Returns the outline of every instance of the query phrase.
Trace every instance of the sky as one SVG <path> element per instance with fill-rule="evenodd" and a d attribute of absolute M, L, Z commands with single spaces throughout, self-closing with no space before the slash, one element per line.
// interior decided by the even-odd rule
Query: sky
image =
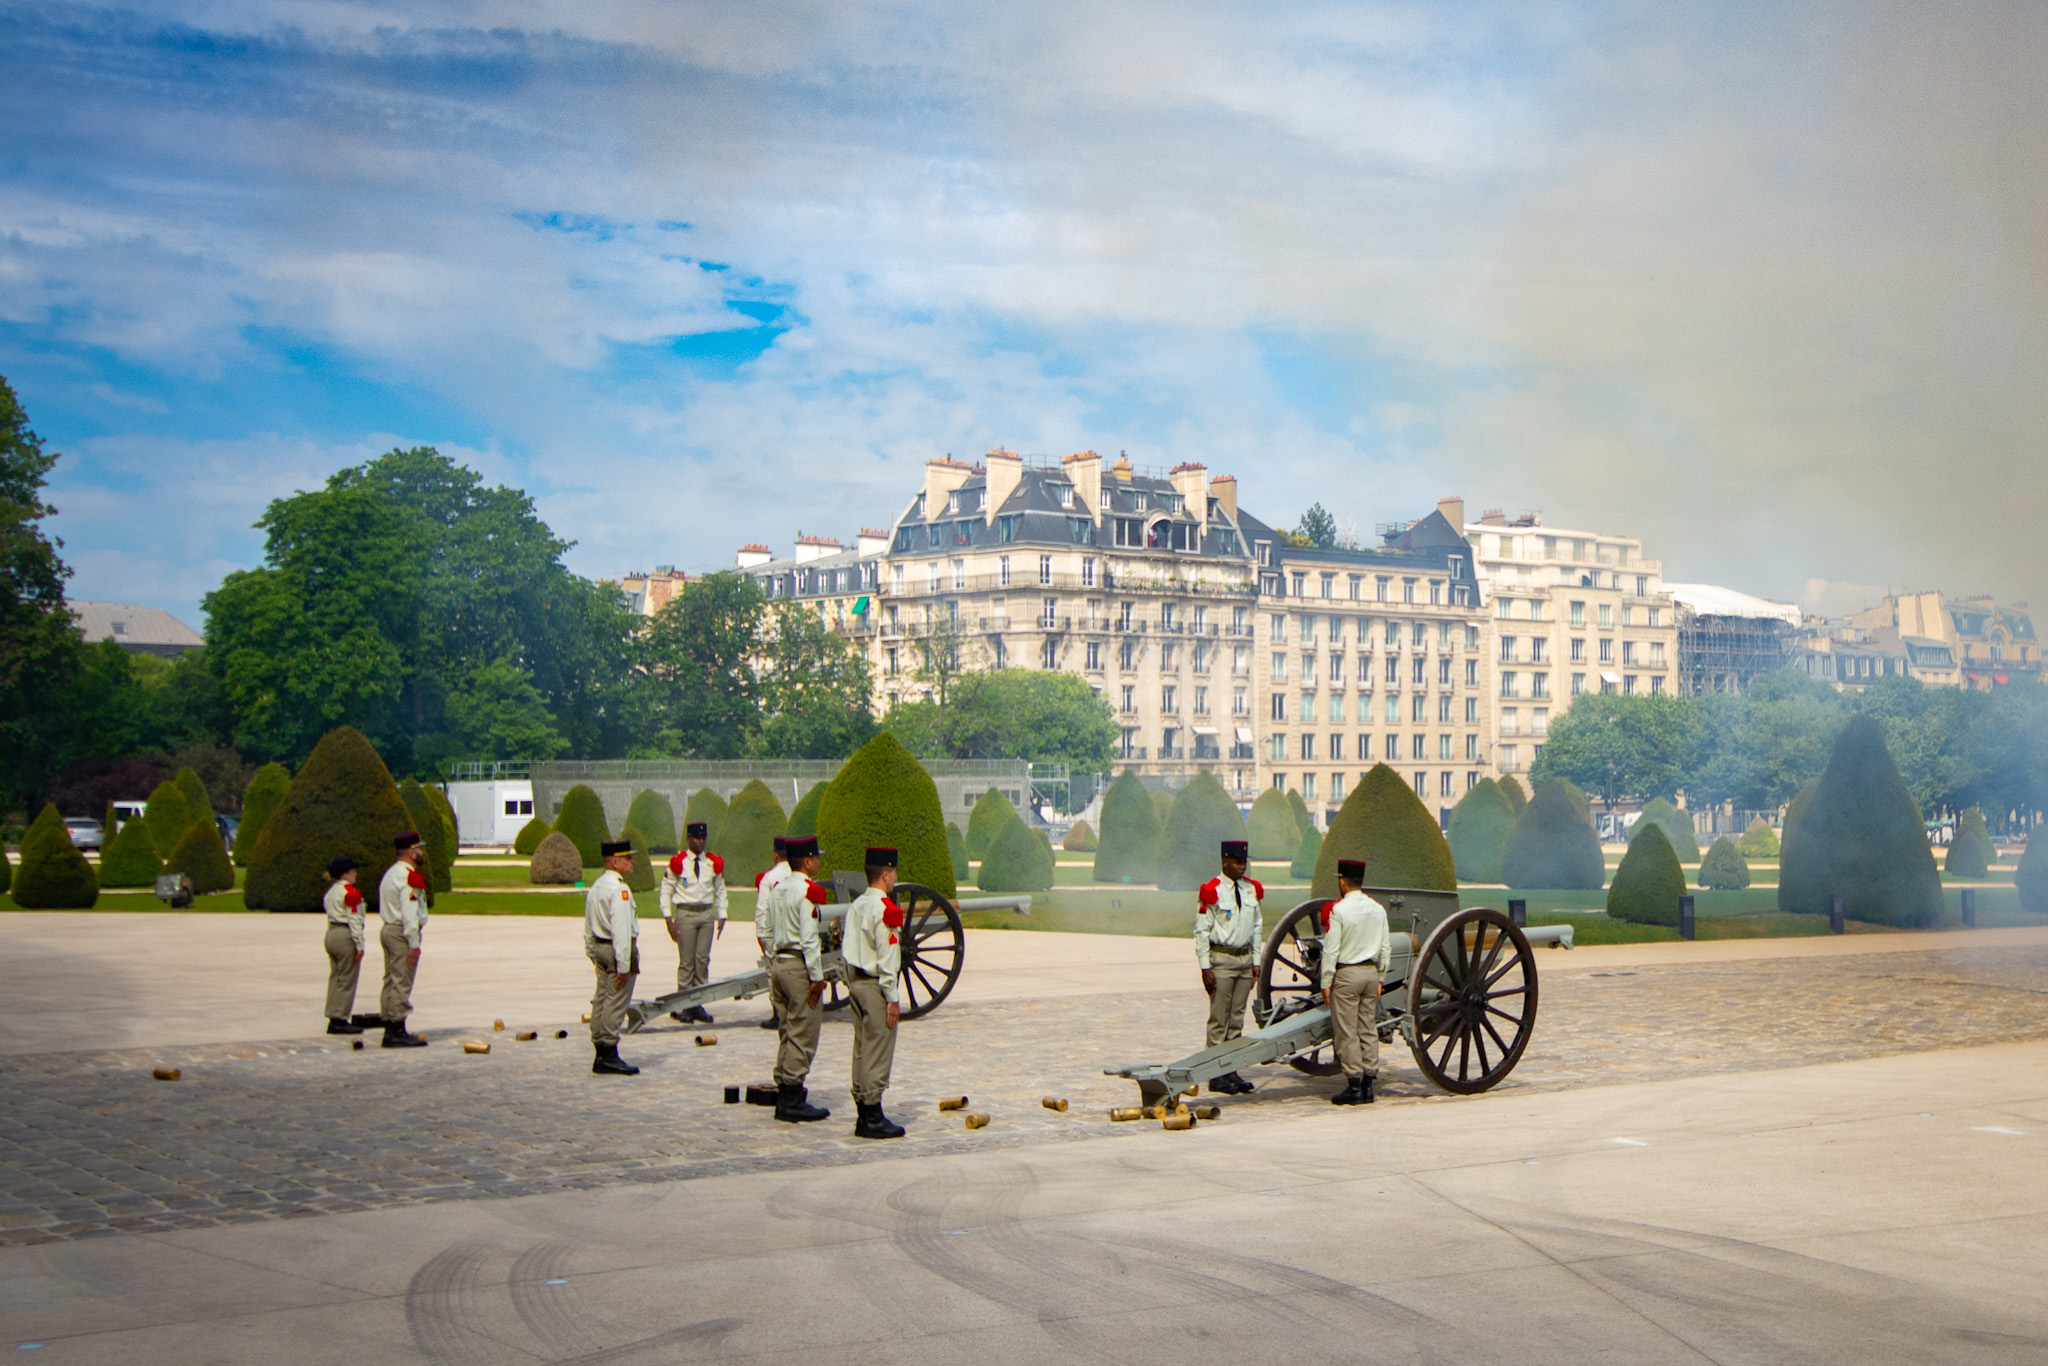
<path fill-rule="evenodd" d="M 1839 613 L 1908 587 L 2048 603 L 2048 81 L 2048 7 L 2037 4 L 1119 4 L 740 4 L 156 0 L 145 9 L 12 1 L 0 22 L 0 369 L 61 459 L 51 489 L 76 597 L 160 605 L 193 624 L 223 574 L 260 563 L 264 506 L 392 447 L 427 443 L 533 495 L 581 574 L 729 567 L 736 546 L 892 523 L 936 454 L 1103 452 L 1236 474 L 1247 509 L 1284 526 L 1317 501 L 1357 530 L 1425 513 L 1445 494 L 1569 527 L 1640 536 L 1667 573 Z"/>

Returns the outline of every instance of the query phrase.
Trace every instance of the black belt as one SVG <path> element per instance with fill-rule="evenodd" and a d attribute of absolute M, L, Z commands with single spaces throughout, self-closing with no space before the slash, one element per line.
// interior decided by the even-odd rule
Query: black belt
<path fill-rule="evenodd" d="M 1236 948 L 1215 945 L 1211 944 L 1210 949 L 1211 956 L 1219 955 L 1237 957 L 1250 957 L 1253 951 L 1250 947 Z"/>
<path fill-rule="evenodd" d="M 781 949 L 775 950 L 773 956 L 778 957 L 789 957 L 804 958 L 804 951 L 800 948 L 793 948 L 791 949 Z"/>
<path fill-rule="evenodd" d="M 845 968 L 857 977 L 869 980 L 879 980 L 879 974 L 867 971 L 851 964 L 842 964 Z"/>

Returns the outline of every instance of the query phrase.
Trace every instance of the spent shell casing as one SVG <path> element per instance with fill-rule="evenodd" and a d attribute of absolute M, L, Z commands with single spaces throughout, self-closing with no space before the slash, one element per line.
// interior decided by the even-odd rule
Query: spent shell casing
<path fill-rule="evenodd" d="M 181 1079 L 181 1070 L 177 1068 L 158 1067 L 153 1070 L 152 1075 L 154 1079 L 164 1081 L 177 1081 Z"/>
<path fill-rule="evenodd" d="M 990 1116 L 982 1112 L 968 1112 L 964 1115 L 966 1128 L 971 1129 L 977 1129 L 987 1126 L 990 1121 Z"/>
<path fill-rule="evenodd" d="M 1197 1085 L 1189 1088 L 1182 1093 L 1182 1096 L 1192 1098 L 1199 1095 L 1200 1087 Z"/>
<path fill-rule="evenodd" d="M 1114 1122 L 1123 1122 L 1139 1120 L 1144 1117 L 1144 1110 L 1139 1107 L 1120 1107 L 1109 1110 L 1109 1118 Z"/>
<path fill-rule="evenodd" d="M 537 1039 L 537 1032 L 529 1030 L 527 1031 L 520 1031 L 515 1033 L 515 1041 L 533 1041 Z"/>
<path fill-rule="evenodd" d="M 1220 1115 L 1221 1107 L 1216 1104 L 1203 1104 L 1192 1107 L 1193 1114 L 1198 1120 L 1211 1121 L 1217 1119 Z"/>
<path fill-rule="evenodd" d="M 566 1030 L 558 1030 L 555 1035 L 555 1038 L 560 1039 L 565 1039 L 569 1036 Z"/>
<path fill-rule="evenodd" d="M 1069 1102 L 1064 1098 L 1048 1096 L 1041 1099 L 1041 1106 L 1046 1109 L 1065 1113 L 1069 1108 Z"/>
<path fill-rule="evenodd" d="M 463 1042 L 463 1051 L 467 1054 L 488 1054 L 491 1050 L 491 1044 L 484 1042 L 471 1040 Z"/>
<path fill-rule="evenodd" d="M 723 1101 L 727 1104 L 739 1104 L 741 1087 L 734 1085 L 728 1085 L 723 1088 Z"/>
<path fill-rule="evenodd" d="M 587 1024 L 591 1021 L 591 1016 L 587 1012 L 579 1017 L 579 1022 Z"/>
<path fill-rule="evenodd" d="M 1165 1115 L 1160 1123 L 1163 1130 L 1179 1131 L 1188 1130 L 1195 1127 L 1196 1121 L 1193 1113 L 1178 1112 Z"/>
<path fill-rule="evenodd" d="M 968 1103 L 969 1098 L 963 1094 L 962 1096 L 941 1098 L 938 1102 L 938 1110 L 942 1112 L 958 1110 L 964 1110 Z"/>
<path fill-rule="evenodd" d="M 506 1028 L 502 1019 L 493 1020 L 492 1029 L 497 1032 L 501 1032 Z"/>
<path fill-rule="evenodd" d="M 695 1036 L 695 1044 L 700 1047 L 715 1046 L 718 1042 L 717 1037 L 714 1033 L 713 1035 L 699 1035 Z"/>

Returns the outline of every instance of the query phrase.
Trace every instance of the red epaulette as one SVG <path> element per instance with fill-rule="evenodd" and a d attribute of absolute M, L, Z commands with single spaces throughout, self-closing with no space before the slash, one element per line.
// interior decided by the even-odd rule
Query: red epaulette
<path fill-rule="evenodd" d="M 1330 925 L 1332 912 L 1335 901 L 1324 901 L 1320 913 L 1320 923 L 1323 931 L 1327 932 Z"/>
<path fill-rule="evenodd" d="M 806 878 L 805 898 L 816 908 L 830 903 L 830 894 L 819 884 Z M 814 908 L 814 918 L 818 918 L 819 914 Z"/>
<path fill-rule="evenodd" d="M 724 872 L 724 865 L 722 857 L 714 854 L 708 855 L 710 860 L 715 874 L 722 877 Z"/>
<path fill-rule="evenodd" d="M 764 879 L 768 870 L 764 869 L 761 873 L 757 874 L 754 884 L 756 891 L 758 892 Z"/>
<path fill-rule="evenodd" d="M 900 929 L 904 923 L 904 914 L 902 910 L 892 899 L 885 895 L 883 901 L 884 908 L 883 921 L 886 927 L 892 930 Z"/>
<path fill-rule="evenodd" d="M 1255 889 L 1255 894 L 1261 902 L 1264 898 L 1264 889 L 1262 884 L 1255 879 L 1246 878 Z"/>
<path fill-rule="evenodd" d="M 680 877 L 683 864 L 683 853 L 677 852 L 669 862 L 669 872 L 671 877 Z"/>
<path fill-rule="evenodd" d="M 1213 878 L 1198 889 L 1198 914 L 1206 914 L 1209 908 L 1218 904 L 1219 896 L 1220 878 Z"/>
<path fill-rule="evenodd" d="M 359 889 L 352 885 L 345 887 L 344 900 L 345 906 L 352 910 L 361 905 L 364 899 Z"/>
<path fill-rule="evenodd" d="M 425 877 L 420 871 L 414 869 L 408 872 L 407 879 L 408 885 L 415 889 L 424 889 L 427 885 Z"/>

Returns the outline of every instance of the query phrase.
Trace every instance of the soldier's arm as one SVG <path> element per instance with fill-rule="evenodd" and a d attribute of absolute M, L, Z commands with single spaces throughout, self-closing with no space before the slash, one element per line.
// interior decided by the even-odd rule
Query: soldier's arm
<path fill-rule="evenodd" d="M 891 898 L 884 898 L 876 946 L 877 976 L 884 999 L 892 1006 L 899 1005 L 901 958 L 900 936 L 904 925 L 904 914 Z"/>

